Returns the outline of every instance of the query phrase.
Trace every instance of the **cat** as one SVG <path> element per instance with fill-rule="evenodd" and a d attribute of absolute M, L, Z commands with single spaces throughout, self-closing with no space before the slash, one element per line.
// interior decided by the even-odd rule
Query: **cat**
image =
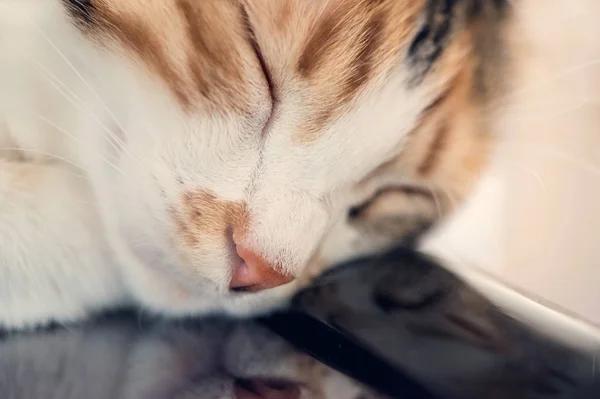
<path fill-rule="evenodd" d="M 0 327 L 24 329 L 55 322 L 75 322 L 103 309 L 134 305 L 159 315 L 178 316 L 224 313 L 237 316 L 254 315 L 278 307 L 308 279 L 334 263 L 402 241 L 411 243 L 455 209 L 468 195 L 492 157 L 498 137 L 495 131 L 496 104 L 511 88 L 514 52 L 511 42 L 518 6 L 507 0 L 256 0 L 1 0 L 0 15 Z"/>
<path fill-rule="evenodd" d="M 216 320 L 199 324 L 143 323 L 139 326 L 134 317 L 123 320 L 107 320 L 71 329 L 60 329 L 17 335 L 0 340 L 0 397 L 14 399 L 34 399 L 49 398 L 72 399 L 92 398 L 131 399 L 205 398 L 224 399 L 377 399 L 378 395 L 294 349 L 264 328 L 251 322 L 232 322 Z"/>

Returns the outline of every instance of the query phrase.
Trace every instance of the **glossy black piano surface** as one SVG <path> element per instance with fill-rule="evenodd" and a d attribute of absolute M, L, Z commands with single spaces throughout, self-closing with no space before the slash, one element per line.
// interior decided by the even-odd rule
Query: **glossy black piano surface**
<path fill-rule="evenodd" d="M 461 280 L 431 260 L 407 249 L 398 248 L 388 253 L 355 261 L 327 273 L 296 297 L 288 310 L 256 320 L 236 321 L 216 318 L 190 321 L 155 321 L 129 311 L 104 316 L 79 326 L 58 326 L 36 332 L 0 335 L 0 399 L 150 399 L 203 398 L 272 399 L 457 398 L 600 398 L 600 388 L 596 374 L 596 347 L 584 349 L 558 341 L 503 312 Z"/>

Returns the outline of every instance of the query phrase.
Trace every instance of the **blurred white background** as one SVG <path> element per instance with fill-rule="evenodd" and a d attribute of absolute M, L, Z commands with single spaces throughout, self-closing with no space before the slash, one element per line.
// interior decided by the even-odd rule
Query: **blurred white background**
<path fill-rule="evenodd" d="M 473 198 L 427 245 L 434 252 L 453 262 L 481 267 L 535 296 L 539 296 L 600 325 L 600 0 L 524 0 L 518 8 L 522 28 L 515 31 L 514 44 L 520 48 L 519 85 L 500 130 L 505 141 L 494 164 L 487 173 Z"/>

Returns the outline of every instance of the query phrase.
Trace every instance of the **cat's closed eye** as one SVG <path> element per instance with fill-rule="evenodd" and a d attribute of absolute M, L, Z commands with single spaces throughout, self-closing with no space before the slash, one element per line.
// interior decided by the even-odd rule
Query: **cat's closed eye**
<path fill-rule="evenodd" d="M 378 190 L 370 198 L 358 205 L 351 208 L 348 213 L 348 223 L 361 231 L 388 237 L 397 241 L 410 240 L 417 237 L 431 226 L 442 214 L 441 204 L 433 191 L 415 186 L 401 185 L 399 186 L 386 186 Z"/>
<path fill-rule="evenodd" d="M 324 270 L 343 260 L 358 256 L 367 255 L 390 247 L 399 243 L 410 246 L 416 245 L 418 239 L 434 225 L 436 221 L 446 214 L 450 204 L 441 200 L 437 192 L 421 186 L 406 184 L 386 184 L 375 190 L 372 194 L 358 202 L 353 206 L 348 207 L 346 217 L 340 219 L 327 233 L 321 245 L 308 263 L 307 270 L 299 281 L 301 286 L 310 281 Z"/>

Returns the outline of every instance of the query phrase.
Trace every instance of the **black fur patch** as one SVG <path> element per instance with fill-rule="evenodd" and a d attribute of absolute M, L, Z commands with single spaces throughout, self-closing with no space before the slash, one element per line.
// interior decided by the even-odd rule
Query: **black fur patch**
<path fill-rule="evenodd" d="M 473 21 L 482 18 L 487 19 L 491 22 L 495 22 L 504 18 L 509 4 L 509 0 L 429 0 L 425 6 L 422 26 L 415 36 L 408 50 L 408 61 L 414 72 L 410 85 L 417 85 L 423 81 L 429 71 L 440 57 L 450 41 L 455 31 L 463 27 L 468 28 Z"/>
<path fill-rule="evenodd" d="M 408 55 L 411 66 L 414 68 L 414 76 L 412 84 L 419 84 L 440 56 L 449 41 L 455 23 L 455 19 L 457 4 L 462 0 L 429 0 L 426 6 L 423 25 L 415 37 L 409 48 Z"/>
<path fill-rule="evenodd" d="M 93 17 L 95 9 L 93 2 L 93 0 L 62 0 L 71 16 L 73 17 L 76 22 L 83 23 L 87 25 L 91 24 L 93 21 Z"/>

